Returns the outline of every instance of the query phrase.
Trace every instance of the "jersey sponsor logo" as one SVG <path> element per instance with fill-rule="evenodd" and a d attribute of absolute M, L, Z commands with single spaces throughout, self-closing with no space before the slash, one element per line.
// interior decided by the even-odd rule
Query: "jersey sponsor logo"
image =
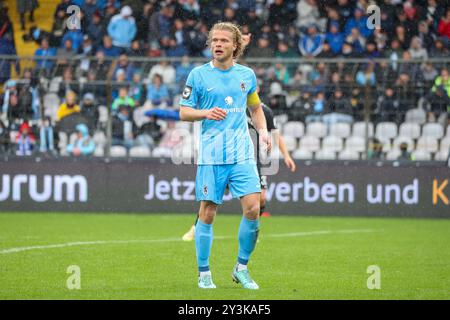
<path fill-rule="evenodd" d="M 189 99 L 191 95 L 192 91 L 192 87 L 188 86 L 186 86 L 183 91 L 182 96 L 183 99 Z"/>
<path fill-rule="evenodd" d="M 233 105 L 233 101 L 234 102 L 232 97 L 231 96 L 227 96 L 225 99 L 226 106 L 227 105 L 229 106 Z"/>

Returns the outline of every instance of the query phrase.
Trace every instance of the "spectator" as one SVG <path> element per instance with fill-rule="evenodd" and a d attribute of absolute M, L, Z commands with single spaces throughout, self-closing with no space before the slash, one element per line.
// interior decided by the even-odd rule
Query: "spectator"
<path fill-rule="evenodd" d="M 258 38 L 257 42 L 257 46 L 255 47 L 251 47 L 248 52 L 247 57 L 256 58 L 269 58 L 274 56 L 274 52 L 270 46 L 269 36 L 267 34 L 263 34 Z"/>
<path fill-rule="evenodd" d="M 440 19 L 438 27 L 438 32 L 439 36 L 443 37 L 447 39 L 447 43 L 449 43 L 450 37 L 450 8 L 448 8 L 446 12 L 446 15 Z"/>
<path fill-rule="evenodd" d="M 0 154 L 5 154 L 9 152 L 10 137 L 8 129 L 5 125 L 1 119 L 0 120 Z"/>
<path fill-rule="evenodd" d="M 81 8 L 84 13 L 85 17 L 88 20 L 86 21 L 91 21 L 95 13 L 97 12 L 98 8 L 96 4 L 95 5 L 95 0 L 83 0 L 84 4 L 81 5 Z"/>
<path fill-rule="evenodd" d="M 34 22 L 34 10 L 38 8 L 39 4 L 37 0 L 16 0 L 17 10 L 19 12 L 20 16 L 21 30 L 25 30 L 26 21 L 25 14 L 29 12 L 29 20 L 30 22 Z"/>
<path fill-rule="evenodd" d="M 440 123 L 444 125 L 447 124 L 448 114 L 450 110 L 450 98 L 445 89 L 443 85 L 436 86 L 434 91 L 430 92 L 426 97 L 429 106 L 428 109 L 428 120 L 431 122 L 436 122 Z"/>
<path fill-rule="evenodd" d="M 57 53 L 56 55 L 58 59 L 57 60 L 57 74 L 60 75 L 61 69 L 62 68 L 67 68 L 69 65 L 69 63 L 73 63 L 73 58 L 74 58 L 76 54 L 76 50 L 73 48 L 71 39 L 66 39 L 64 42 L 64 46 L 60 48 L 57 49 Z"/>
<path fill-rule="evenodd" d="M 352 45 L 353 51 L 359 55 L 363 53 L 365 48 L 366 40 L 360 33 L 359 29 L 357 28 L 353 28 L 350 33 L 345 39 L 346 42 Z"/>
<path fill-rule="evenodd" d="M 397 39 L 393 39 L 391 42 L 390 49 L 384 52 L 386 53 L 383 55 L 391 61 L 391 65 L 390 65 L 392 70 L 396 71 L 399 69 L 399 65 L 398 60 L 400 60 L 403 55 L 403 50 L 400 45 L 400 43 Z"/>
<path fill-rule="evenodd" d="M 34 55 L 36 60 L 36 69 L 39 73 L 43 73 L 44 76 L 48 77 L 50 74 L 54 64 L 54 60 L 51 59 L 51 58 L 56 56 L 56 49 L 52 47 L 51 49 L 49 46 L 49 40 L 45 38 L 41 39 L 41 43 L 40 47 L 36 50 Z M 46 58 L 50 58 L 50 59 L 46 59 Z"/>
<path fill-rule="evenodd" d="M 153 107 L 164 108 L 168 106 L 170 101 L 170 98 L 167 86 L 163 83 L 161 75 L 155 74 L 152 79 L 152 83 L 148 85 L 147 90 L 147 100 L 146 104 Z"/>
<path fill-rule="evenodd" d="M 33 78 L 32 69 L 28 68 L 24 70 L 23 77 L 21 80 L 21 84 L 19 87 L 19 93 L 27 110 L 31 106 L 32 113 L 33 115 L 33 119 L 37 119 L 40 118 L 40 112 L 41 114 L 40 105 L 41 105 L 40 101 L 40 97 L 38 85 L 38 79 L 34 77 Z"/>
<path fill-rule="evenodd" d="M 386 121 L 399 123 L 400 118 L 401 120 L 400 111 L 400 103 L 398 99 L 395 95 L 395 92 L 392 87 L 386 87 L 384 94 L 379 97 L 377 101 L 377 106 L 375 112 L 377 116 L 377 121 L 382 122 Z"/>
<path fill-rule="evenodd" d="M 62 39 L 61 47 L 64 47 L 66 44 L 66 40 L 71 40 L 72 44 L 72 49 L 76 54 L 82 45 L 83 41 L 83 33 L 78 29 L 73 29 L 66 32 Z"/>
<path fill-rule="evenodd" d="M 78 82 L 73 80 L 73 72 L 71 67 L 66 67 L 63 72 L 63 78 L 59 85 L 58 94 L 61 100 L 62 99 L 67 96 L 68 92 L 73 92 L 77 95 L 79 94 L 80 90 Z"/>
<path fill-rule="evenodd" d="M 25 120 L 20 126 L 19 131 L 16 138 L 17 142 L 17 148 L 16 155 L 21 156 L 28 156 L 32 155 L 33 147 L 36 140 L 34 136 L 31 131 L 29 124 Z"/>
<path fill-rule="evenodd" d="M 16 73 L 20 73 L 20 65 L 18 61 L 2 59 L 0 63 L 0 83 L 3 83 L 7 80 L 11 78 L 11 67 L 14 66 Z M 7 34 L 0 38 L 0 55 L 15 55 L 17 54 L 11 34 Z"/>
<path fill-rule="evenodd" d="M 294 10 L 290 10 L 290 9 L 287 3 L 283 0 L 274 0 L 269 7 L 269 11 L 268 22 L 272 27 L 276 24 L 280 25 L 284 24 L 288 24 L 292 22 L 295 18 L 296 13 Z"/>
<path fill-rule="evenodd" d="M 162 134 L 162 130 L 155 117 L 150 117 L 150 119 L 141 126 L 137 131 L 136 135 L 135 144 L 141 146 L 145 146 L 151 149 L 153 149 L 157 143 L 161 140 Z"/>
<path fill-rule="evenodd" d="M 137 31 L 135 20 L 132 16 L 132 11 L 129 6 L 125 6 L 121 9 L 120 14 L 113 16 L 108 26 L 108 33 L 113 41 L 113 45 L 122 49 L 129 49 L 132 41 L 136 35 Z"/>
<path fill-rule="evenodd" d="M 307 30 L 307 35 L 303 35 L 300 39 L 298 44 L 301 54 L 305 57 L 314 57 L 318 55 L 322 50 L 324 40 L 324 36 L 318 33 L 317 25 L 310 25 Z"/>
<path fill-rule="evenodd" d="M 32 101 L 33 97 L 31 92 L 29 86 L 23 86 L 20 88 L 17 87 L 17 83 L 13 80 L 9 80 L 6 84 L 6 89 L 3 95 L 2 112 L 3 118 L 9 120 L 10 127 L 16 121 L 28 120 L 33 118 L 33 114 Z"/>
<path fill-rule="evenodd" d="M 86 125 L 88 126 L 90 132 L 94 132 L 97 126 L 97 125 L 99 118 L 99 112 L 94 95 L 91 93 L 87 93 L 85 94 L 84 94 L 81 106 L 81 114 L 87 121 Z"/>
<path fill-rule="evenodd" d="M 362 37 L 366 38 L 372 35 L 373 34 L 373 30 L 368 28 L 367 23 L 367 17 L 364 16 L 364 11 L 360 8 L 356 8 L 354 11 L 354 15 L 352 18 L 348 19 L 345 25 L 344 34 L 346 36 L 350 35 L 353 31 L 351 31 L 355 28 L 357 29 L 359 34 L 361 34 Z"/>
<path fill-rule="evenodd" d="M 325 96 L 323 92 L 317 92 L 316 96 L 315 97 L 312 102 L 312 108 L 310 114 L 306 116 L 305 123 L 321 121 L 323 116 L 327 111 L 326 106 Z"/>
<path fill-rule="evenodd" d="M 79 113 L 81 111 L 80 107 L 76 103 L 76 93 L 73 91 L 69 91 L 66 95 L 66 101 L 61 104 L 57 112 L 57 116 L 56 117 L 57 121 L 60 121 L 66 117 L 75 113 Z"/>
<path fill-rule="evenodd" d="M 92 138 L 90 137 L 88 127 L 84 124 L 81 123 L 76 126 L 77 136 L 74 142 L 68 145 L 66 150 L 69 154 L 77 157 L 82 156 L 89 156 L 93 154 L 95 150 L 95 144 Z"/>
<path fill-rule="evenodd" d="M 62 43 L 62 39 L 66 30 L 67 21 L 66 12 L 65 10 L 61 8 L 56 11 L 52 27 L 52 31 L 51 31 L 53 38 L 53 39 L 56 43 L 60 44 Z"/>
<path fill-rule="evenodd" d="M 135 105 L 137 106 L 141 106 L 145 101 L 145 90 L 144 86 L 141 81 L 141 73 L 139 72 L 134 72 L 132 82 L 130 86 L 129 93 L 130 97 L 135 101 Z"/>
<path fill-rule="evenodd" d="M 305 89 L 301 91 L 300 97 L 292 103 L 291 108 L 290 108 L 288 113 L 288 117 L 290 121 L 300 121 L 305 122 L 306 116 L 310 115 L 312 111 L 313 101 L 313 99 L 310 91 Z"/>
<path fill-rule="evenodd" d="M 417 35 L 421 41 L 422 44 L 424 48 L 431 48 L 433 45 L 433 38 L 430 34 L 429 28 L 427 22 L 425 21 L 421 21 L 419 22 L 418 31 L 418 35 Z"/>
<path fill-rule="evenodd" d="M 106 80 L 110 67 L 110 62 L 105 60 L 105 55 L 104 51 L 97 51 L 95 57 L 96 58 L 90 65 L 90 71 L 92 70 L 95 74 L 95 78 L 101 80 Z M 88 76 L 89 74 L 91 72 L 88 72 Z"/>
<path fill-rule="evenodd" d="M 402 143 L 401 143 L 399 147 L 400 147 L 400 154 L 397 159 L 397 160 L 402 161 L 412 161 L 413 159 L 412 155 L 411 154 L 408 150 L 408 144 L 404 142 Z"/>
<path fill-rule="evenodd" d="M 175 81 L 176 84 L 183 84 L 185 83 L 190 72 L 194 67 L 194 66 L 190 61 L 188 56 L 183 56 L 180 64 L 178 64 L 176 68 Z M 181 86 L 179 86 L 177 92 L 181 92 Z"/>
<path fill-rule="evenodd" d="M 385 158 L 385 156 L 382 150 L 383 148 L 383 144 L 376 138 L 375 137 L 369 145 L 368 155 L 368 159 L 375 160 L 384 160 Z"/>
<path fill-rule="evenodd" d="M 176 74 L 175 68 L 166 60 L 162 60 L 157 64 L 152 67 L 147 78 L 153 81 L 155 74 L 159 74 L 162 78 L 164 84 L 169 85 L 173 84 L 175 82 Z"/>
<path fill-rule="evenodd" d="M 437 87 L 441 85 L 443 86 L 448 96 L 450 96 L 450 80 L 449 73 L 448 69 L 443 68 L 441 71 L 440 76 L 436 78 L 434 84 L 433 89 L 432 87 L 433 92 L 436 91 Z"/>
<path fill-rule="evenodd" d="M 126 87 L 121 87 L 119 90 L 118 96 L 113 102 L 112 106 L 112 110 L 113 114 L 115 114 L 119 111 L 119 107 L 122 106 L 128 108 L 130 112 L 135 106 L 135 101 L 129 95 L 128 88 Z"/>
<path fill-rule="evenodd" d="M 111 38 L 107 35 L 106 34 L 103 38 L 103 46 L 101 47 L 99 51 L 103 52 L 104 56 L 109 57 L 117 57 L 120 55 L 121 51 L 118 47 L 114 46 L 113 47 L 113 42 Z"/>
<path fill-rule="evenodd" d="M 95 11 L 92 17 L 89 21 L 86 32 L 87 34 L 93 41 L 95 48 L 100 48 L 102 43 L 102 40 L 105 35 L 105 28 L 103 24 L 102 23 L 102 17 L 100 12 L 99 11 Z"/>
<path fill-rule="evenodd" d="M 47 116 L 42 122 L 40 128 L 40 146 L 39 150 L 41 153 L 45 153 L 49 152 L 53 153 L 55 152 L 54 147 L 54 131 L 51 123 L 51 119 Z"/>
<path fill-rule="evenodd" d="M 329 124 L 341 122 L 352 123 L 353 121 L 351 105 L 349 100 L 345 97 L 343 92 L 341 88 L 336 88 L 333 95 L 330 99 L 325 109 L 327 113 L 322 118 L 325 123 Z"/>
<path fill-rule="evenodd" d="M 123 70 L 125 74 L 125 78 L 127 81 L 131 81 L 133 77 L 135 70 L 133 66 L 129 61 L 128 56 L 125 54 L 121 54 L 118 61 L 116 66 L 113 72 L 113 80 L 117 80 L 117 73 L 119 70 Z"/>
<path fill-rule="evenodd" d="M 329 31 L 326 35 L 325 39 L 329 44 L 332 51 L 336 54 L 340 54 L 341 52 L 344 41 L 344 35 L 340 32 L 339 31 L 339 23 L 337 22 L 332 22 L 330 25 Z"/>
<path fill-rule="evenodd" d="M 421 68 L 424 80 L 426 84 L 428 89 L 431 89 L 432 85 L 433 85 L 436 78 L 439 75 L 438 72 L 434 66 L 433 63 L 429 62 L 426 62 Z"/>
<path fill-rule="evenodd" d="M 114 115 L 112 122 L 112 145 L 119 145 L 123 146 L 129 150 L 134 144 L 134 134 L 136 129 L 132 121 L 130 121 L 130 110 L 125 106 L 121 105 L 118 110 L 117 114 Z"/>
<path fill-rule="evenodd" d="M 447 47 L 444 43 L 444 42 L 441 38 L 437 38 L 434 42 L 434 45 L 431 47 L 429 55 L 432 58 L 445 58 L 449 56 L 449 51 Z"/>
<path fill-rule="evenodd" d="M 365 70 L 359 70 L 356 75 L 356 83 L 361 86 L 375 86 L 376 84 L 376 79 L 374 69 L 375 64 L 373 63 L 367 63 L 364 69 Z"/>
<path fill-rule="evenodd" d="M 320 15 L 316 0 L 300 0 L 297 4 L 297 20 L 296 25 L 300 30 L 305 29 L 312 24 L 318 24 Z"/>
<path fill-rule="evenodd" d="M 87 80 L 83 85 L 81 91 L 83 98 L 85 94 L 90 93 L 94 96 L 96 100 L 99 105 L 106 105 L 106 99 L 104 87 L 104 85 L 93 83 L 97 81 L 97 77 L 96 72 L 94 69 L 90 69 L 87 74 Z"/>
<path fill-rule="evenodd" d="M 425 60 L 428 58 L 427 49 L 423 48 L 421 39 L 417 36 L 416 36 L 412 38 L 411 43 L 409 50 L 408 50 L 410 54 L 412 59 L 416 59 Z"/>

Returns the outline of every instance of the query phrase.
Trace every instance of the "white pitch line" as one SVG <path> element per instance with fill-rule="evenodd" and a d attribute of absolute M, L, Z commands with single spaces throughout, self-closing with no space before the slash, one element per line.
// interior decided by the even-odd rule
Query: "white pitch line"
<path fill-rule="evenodd" d="M 109 244 L 121 244 L 144 243 L 153 243 L 176 242 L 182 242 L 181 238 L 173 238 L 141 240 L 112 240 L 77 242 L 71 242 L 59 244 L 47 245 L 42 245 L 19 247 L 0 250 L 0 254 L 8 254 L 34 250 L 40 250 L 58 248 L 77 246 L 79 246 Z M 308 236 L 332 234 L 342 234 L 363 233 L 372 232 L 375 230 L 369 229 L 350 229 L 346 230 L 335 230 L 337 231 L 328 230 L 304 232 L 273 234 L 262 234 L 263 238 L 269 237 L 273 238 L 294 237 Z M 218 239 L 222 240 L 235 238 L 231 236 L 215 236 L 214 239 Z"/>

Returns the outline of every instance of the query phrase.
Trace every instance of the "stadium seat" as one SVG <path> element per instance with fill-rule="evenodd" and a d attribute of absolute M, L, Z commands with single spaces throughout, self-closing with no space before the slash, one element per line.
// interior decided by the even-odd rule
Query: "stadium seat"
<path fill-rule="evenodd" d="M 298 121 L 290 121 L 283 125 L 283 136 L 286 137 L 288 136 L 296 138 L 301 138 L 304 134 L 304 125 L 302 122 Z"/>
<path fill-rule="evenodd" d="M 70 135 L 69 139 L 68 144 L 74 144 L 77 138 L 78 138 L 78 134 L 75 132 L 74 132 Z"/>
<path fill-rule="evenodd" d="M 58 77 L 53 77 L 50 82 L 49 86 L 49 90 L 48 91 L 53 93 L 57 93 L 59 89 L 59 86 L 62 81 L 62 77 L 60 76 L 56 76 Z"/>
<path fill-rule="evenodd" d="M 343 139 L 339 137 L 329 135 L 331 136 L 328 136 L 323 139 L 322 146 L 323 149 L 327 149 L 332 151 L 337 152 L 341 151 L 343 148 Z"/>
<path fill-rule="evenodd" d="M 66 132 L 60 131 L 58 134 L 59 140 L 58 144 L 58 148 L 65 151 L 66 148 L 68 143 L 68 137 Z"/>
<path fill-rule="evenodd" d="M 292 157 L 295 159 L 304 159 L 302 160 L 308 159 L 312 159 L 313 157 L 313 153 L 310 151 L 303 148 L 301 148 L 296 150 L 292 153 Z"/>
<path fill-rule="evenodd" d="M 322 149 L 315 153 L 315 159 L 320 160 L 335 160 L 336 158 L 336 153 L 332 150 L 326 149 Z"/>
<path fill-rule="evenodd" d="M 110 151 L 110 152 L 111 157 L 126 157 L 127 155 L 127 149 L 125 147 L 121 146 L 111 146 Z"/>
<path fill-rule="evenodd" d="M 449 158 L 449 150 L 439 150 L 435 155 L 434 160 L 439 161 L 447 161 Z"/>
<path fill-rule="evenodd" d="M 50 117 L 52 121 L 56 121 L 56 117 L 58 109 L 60 104 L 60 100 L 58 96 L 56 94 L 52 93 L 48 93 L 43 97 L 44 111 L 44 116 L 46 116 Z"/>
<path fill-rule="evenodd" d="M 407 122 L 400 124 L 399 132 L 399 136 L 409 137 L 412 139 L 417 139 L 420 137 L 421 133 L 421 129 L 419 124 L 415 123 L 405 123 Z"/>
<path fill-rule="evenodd" d="M 318 151 L 320 148 L 320 141 L 317 137 L 313 136 L 305 136 L 300 139 L 300 148 L 303 149 L 313 152 Z"/>
<path fill-rule="evenodd" d="M 377 138 L 381 141 L 386 141 L 386 139 L 392 139 L 397 136 L 397 125 L 393 122 L 381 122 L 376 126 L 376 130 L 375 137 Z"/>
<path fill-rule="evenodd" d="M 172 150 L 168 148 L 164 147 L 156 147 L 153 151 L 152 153 L 153 157 L 158 157 L 156 158 L 163 157 L 171 157 L 172 155 Z"/>
<path fill-rule="evenodd" d="M 104 147 L 100 146 L 97 146 L 94 152 L 94 157 L 103 157 L 104 155 Z"/>
<path fill-rule="evenodd" d="M 400 150 L 394 148 L 390 151 L 386 153 L 386 160 L 393 161 L 397 160 L 398 158 L 401 154 Z"/>
<path fill-rule="evenodd" d="M 432 158 L 430 152 L 428 152 L 424 150 L 416 150 L 412 152 L 412 156 L 415 161 L 430 161 Z"/>
<path fill-rule="evenodd" d="M 440 151 L 446 151 L 450 150 L 450 136 L 445 136 L 442 140 L 441 138 L 440 145 Z"/>
<path fill-rule="evenodd" d="M 414 142 L 412 138 L 408 136 L 399 136 L 395 138 L 393 144 L 393 150 L 400 150 L 400 144 L 405 143 L 407 143 L 408 147 L 407 151 L 408 150 L 410 152 L 414 150 Z"/>
<path fill-rule="evenodd" d="M 314 136 L 318 138 L 322 138 L 326 136 L 327 134 L 327 127 L 324 123 L 318 122 L 311 122 L 313 123 L 308 123 L 306 129 L 306 134 L 309 136 Z"/>
<path fill-rule="evenodd" d="M 363 137 L 359 136 L 352 136 L 347 139 L 346 138 L 345 149 L 351 150 L 357 152 L 364 152 L 366 149 L 366 145 L 365 140 Z"/>
<path fill-rule="evenodd" d="M 93 136 L 93 141 L 95 142 L 96 146 L 100 146 L 102 147 L 106 145 L 107 139 L 105 133 L 101 131 L 96 131 Z"/>
<path fill-rule="evenodd" d="M 427 123 L 423 126 L 422 135 L 422 136 L 426 136 L 431 137 L 438 139 L 442 138 L 444 135 L 444 129 L 442 125 L 437 123 Z"/>
<path fill-rule="evenodd" d="M 108 121 L 108 110 L 106 106 L 102 106 L 102 105 L 98 107 L 99 115 L 99 123 L 104 124 L 106 124 Z"/>
<path fill-rule="evenodd" d="M 418 140 L 416 148 L 417 151 L 436 152 L 438 151 L 438 141 L 436 138 L 425 136 L 423 136 Z"/>
<path fill-rule="evenodd" d="M 147 158 L 151 156 L 151 152 L 149 148 L 144 146 L 134 146 L 136 147 L 132 147 L 129 151 L 129 156 L 132 157 L 143 158 Z"/>
<path fill-rule="evenodd" d="M 297 148 L 297 139 L 294 137 L 287 135 L 283 137 L 284 139 L 287 150 L 291 152 Z"/>
<path fill-rule="evenodd" d="M 353 125 L 352 135 L 364 138 L 365 136 L 366 127 L 366 123 L 363 121 L 359 121 L 361 122 L 355 122 Z M 374 126 L 372 122 L 369 122 L 368 125 L 368 135 L 369 137 L 373 137 L 374 131 Z"/>
<path fill-rule="evenodd" d="M 405 117 L 405 122 L 410 123 L 416 123 L 420 125 L 424 124 L 426 121 L 426 113 L 423 109 L 419 108 L 415 108 L 407 111 Z"/>
<path fill-rule="evenodd" d="M 346 138 L 350 136 L 351 132 L 351 125 L 348 123 L 334 123 L 330 125 L 329 132 L 330 135 L 335 136 L 342 138 Z"/>
<path fill-rule="evenodd" d="M 359 157 L 359 152 L 357 152 L 353 150 L 349 149 L 345 149 L 339 153 L 338 158 L 340 160 L 359 160 L 360 156 Z"/>

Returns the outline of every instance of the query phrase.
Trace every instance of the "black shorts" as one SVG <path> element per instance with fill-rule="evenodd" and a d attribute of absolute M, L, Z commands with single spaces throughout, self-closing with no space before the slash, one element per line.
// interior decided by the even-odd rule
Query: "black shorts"
<path fill-rule="evenodd" d="M 259 163 L 257 166 L 258 170 L 258 174 L 260 179 L 260 183 L 261 189 L 267 189 L 268 185 L 267 180 L 267 176 L 265 175 L 261 175 L 261 166 Z"/>

